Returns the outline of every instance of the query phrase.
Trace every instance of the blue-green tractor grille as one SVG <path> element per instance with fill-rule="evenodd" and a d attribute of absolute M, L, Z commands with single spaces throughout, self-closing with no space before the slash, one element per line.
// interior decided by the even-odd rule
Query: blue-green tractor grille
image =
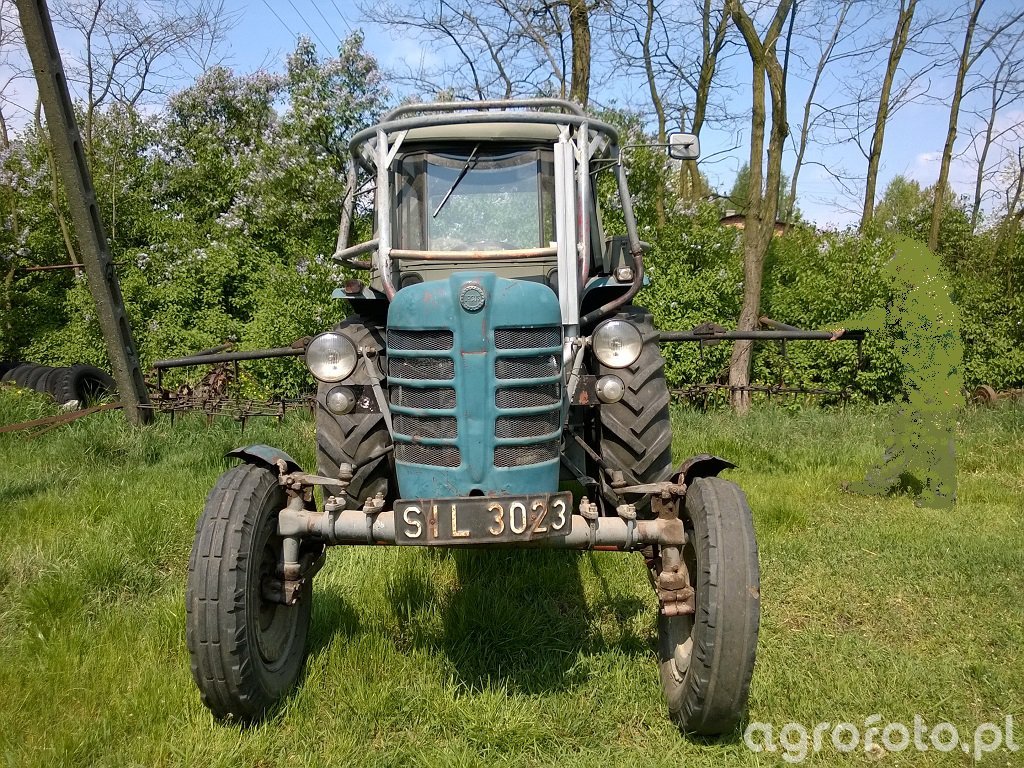
<path fill-rule="evenodd" d="M 496 415 L 493 434 L 496 440 L 493 461 L 494 467 L 516 467 L 557 460 L 561 434 L 561 328 L 496 328 L 494 375 L 498 385 L 495 391 Z M 457 466 L 460 455 L 457 445 L 425 445 L 418 441 L 424 438 L 455 441 L 459 435 L 456 415 L 434 415 L 421 412 L 435 410 L 447 413 L 456 407 L 457 397 L 454 389 L 433 387 L 423 388 L 393 384 L 390 389 L 392 405 L 421 411 L 417 414 L 396 413 L 393 431 L 412 440 L 396 442 L 396 459 L 410 463 L 440 466 Z M 388 373 L 391 380 L 418 381 L 446 381 L 455 379 L 455 361 L 451 354 L 453 340 L 451 332 L 439 329 L 423 331 L 389 330 L 388 348 L 417 356 L 389 356 Z M 514 441 L 515 445 L 502 445 L 501 441 Z"/>
<path fill-rule="evenodd" d="M 496 419 L 495 428 L 495 434 L 496 438 L 539 437 L 550 435 L 558 431 L 561 425 L 561 412 L 551 412 L 543 414 L 512 417 L 514 416 L 500 416 Z"/>
<path fill-rule="evenodd" d="M 456 407 L 456 394 L 454 389 L 448 388 L 423 388 L 405 387 L 401 385 L 391 386 L 391 403 L 403 407 L 418 409 L 450 410 Z"/>
<path fill-rule="evenodd" d="M 407 463 L 440 467 L 458 467 L 461 463 L 461 455 L 458 447 L 451 445 L 428 445 L 416 443 L 395 443 L 396 459 Z"/>
<path fill-rule="evenodd" d="M 391 405 L 416 410 L 416 414 L 397 412 L 394 416 L 393 426 L 396 433 L 409 436 L 410 441 L 395 441 L 395 460 L 413 464 L 444 467 L 458 467 L 461 462 L 460 449 L 454 443 L 458 436 L 458 421 L 453 411 L 457 402 L 456 390 L 445 387 L 420 387 L 397 384 L 390 387 Z M 450 330 L 389 330 L 387 335 L 388 349 L 417 355 L 415 356 L 388 356 L 388 379 L 421 382 L 452 381 L 455 377 L 455 362 L 451 355 L 454 337 Z M 445 444 L 423 444 L 423 438 L 445 442 Z M 433 415 L 426 412 L 441 411 L 444 415 Z"/>
<path fill-rule="evenodd" d="M 396 414 L 393 423 L 395 431 L 404 434 L 412 434 L 424 437 L 450 439 L 458 437 L 457 419 L 453 417 L 415 417 L 404 414 Z"/>
<path fill-rule="evenodd" d="M 387 345 L 389 349 L 404 351 L 412 350 L 437 351 L 447 351 L 452 349 L 454 344 L 454 336 L 452 331 L 443 329 L 431 330 L 420 330 L 390 329 L 387 334 Z"/>
<path fill-rule="evenodd" d="M 531 327 L 527 328 L 499 328 L 494 331 L 496 352 L 494 371 L 497 387 L 495 391 L 495 405 L 498 412 L 494 428 L 496 443 L 493 462 L 495 467 L 504 468 L 534 465 L 558 459 L 561 439 L 562 393 L 561 327 Z"/>
<path fill-rule="evenodd" d="M 523 328 L 503 328 L 495 330 L 495 349 L 502 350 L 540 348 L 549 348 L 559 346 L 561 342 L 561 329 L 557 327 L 527 327 Z"/>
<path fill-rule="evenodd" d="M 529 409 L 560 405 L 561 389 L 559 383 L 553 383 L 536 386 L 498 389 L 495 394 L 495 404 L 500 409 Z"/>
<path fill-rule="evenodd" d="M 393 358 L 389 365 L 389 377 L 418 380 L 454 380 L 454 361 L 450 358 L 438 358 L 418 357 L 416 358 Z"/>
<path fill-rule="evenodd" d="M 550 493 L 557 490 L 562 427 L 566 412 L 561 315 L 557 297 L 546 284 L 501 278 L 492 273 L 467 271 L 454 274 L 447 279 L 408 286 L 399 291 L 389 306 L 386 357 L 398 493 L 405 498 L 437 498 L 489 494 L 500 495 Z M 463 297 L 483 295 L 483 304 L 468 304 Z"/>

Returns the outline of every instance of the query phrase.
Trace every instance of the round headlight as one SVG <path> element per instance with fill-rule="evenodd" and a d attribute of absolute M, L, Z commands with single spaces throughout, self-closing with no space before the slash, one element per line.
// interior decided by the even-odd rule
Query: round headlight
<path fill-rule="evenodd" d="M 641 334 L 637 328 L 624 320 L 612 319 L 601 324 L 592 335 L 592 345 L 595 356 L 604 365 L 613 368 L 624 368 L 630 366 L 639 358 L 643 344 Z"/>
<path fill-rule="evenodd" d="M 336 332 L 325 332 L 314 337 L 307 346 L 305 356 L 306 365 L 316 379 L 326 382 L 338 382 L 348 377 L 355 369 L 358 359 L 358 351 L 352 342 L 345 336 Z"/>

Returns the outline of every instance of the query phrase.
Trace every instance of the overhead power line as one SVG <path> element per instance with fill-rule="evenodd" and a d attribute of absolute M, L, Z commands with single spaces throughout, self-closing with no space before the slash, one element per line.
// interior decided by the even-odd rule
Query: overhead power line
<path fill-rule="evenodd" d="M 297 38 L 298 36 L 286 23 L 268 2 L 267 0 L 262 0 L 263 4 L 266 6 L 282 25 L 293 37 Z"/>
<path fill-rule="evenodd" d="M 303 23 L 317 41 L 327 52 L 330 48 L 317 33 L 314 26 L 308 21 L 292 0 L 287 0 L 288 3 L 293 9 Z"/>
<path fill-rule="evenodd" d="M 335 0 L 329 0 L 341 19 L 342 22 L 349 31 L 349 33 L 355 33 L 351 25 L 348 21 L 344 14 L 338 6 Z"/>
<path fill-rule="evenodd" d="M 314 10 L 316 10 L 317 14 L 322 18 L 327 26 L 338 41 L 340 47 L 340 43 L 342 36 L 338 33 L 330 22 L 320 9 L 318 3 L 314 0 L 313 5 Z"/>

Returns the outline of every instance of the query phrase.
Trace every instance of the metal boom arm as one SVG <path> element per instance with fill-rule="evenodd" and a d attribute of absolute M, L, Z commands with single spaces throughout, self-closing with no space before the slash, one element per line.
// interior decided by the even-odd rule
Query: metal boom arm
<path fill-rule="evenodd" d="M 16 0 L 24 38 L 33 65 L 57 166 L 53 171 L 61 174 L 90 289 L 95 302 L 99 321 L 121 401 L 130 419 L 139 424 L 152 419 L 147 391 L 126 311 L 109 250 L 79 132 L 62 63 L 45 0 Z"/>

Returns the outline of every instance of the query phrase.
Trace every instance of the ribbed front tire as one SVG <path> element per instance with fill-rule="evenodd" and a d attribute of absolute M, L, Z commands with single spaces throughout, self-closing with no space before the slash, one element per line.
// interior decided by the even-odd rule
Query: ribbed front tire
<path fill-rule="evenodd" d="M 275 577 L 281 549 L 277 532 L 277 516 L 287 500 L 274 472 L 259 466 L 241 465 L 224 472 L 210 493 L 199 521 L 189 563 L 186 597 L 186 639 L 191 658 L 191 669 L 203 702 L 217 718 L 246 722 L 258 721 L 293 688 L 305 664 L 312 600 L 312 581 L 307 581 L 296 604 L 289 606 L 264 598 L 263 581 Z"/>
<path fill-rule="evenodd" d="M 742 490 L 735 484 L 719 477 L 697 478 L 690 483 L 685 496 L 685 523 L 689 540 L 683 551 L 683 561 L 695 592 L 695 614 L 658 617 L 660 674 L 670 714 L 683 732 L 707 737 L 732 732 L 745 714 L 756 653 L 760 608 L 759 565 L 751 511 Z"/>

